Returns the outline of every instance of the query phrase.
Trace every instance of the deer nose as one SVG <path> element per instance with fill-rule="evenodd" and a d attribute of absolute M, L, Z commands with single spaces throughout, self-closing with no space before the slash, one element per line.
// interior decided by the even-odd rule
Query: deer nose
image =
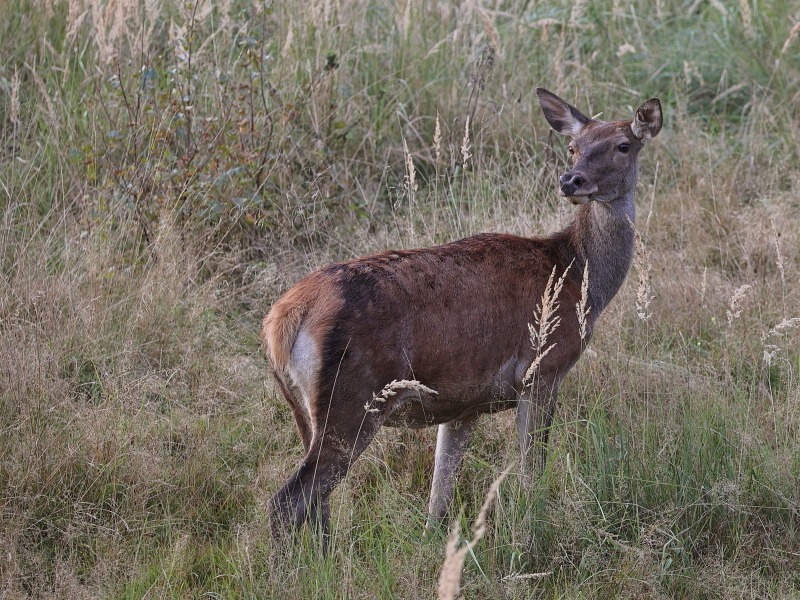
<path fill-rule="evenodd" d="M 568 172 L 559 177 L 562 193 L 566 196 L 573 196 L 579 187 L 580 188 L 583 184 L 585 180 L 580 174 L 576 173 Z"/>

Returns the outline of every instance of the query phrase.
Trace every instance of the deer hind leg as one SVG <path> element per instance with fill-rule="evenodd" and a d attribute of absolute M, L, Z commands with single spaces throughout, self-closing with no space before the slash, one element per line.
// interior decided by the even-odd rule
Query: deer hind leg
<path fill-rule="evenodd" d="M 310 420 L 310 416 L 304 406 L 302 396 L 302 392 L 290 383 L 285 381 L 280 377 L 276 375 L 275 379 L 284 398 L 290 406 L 301 441 L 303 447 L 304 453 L 308 453 L 310 447 L 312 435 L 312 430 Z"/>
<path fill-rule="evenodd" d="M 459 469 L 468 443 L 473 433 L 478 420 L 477 415 L 464 419 L 451 421 L 439 425 L 435 456 L 434 471 L 430 495 L 426 533 L 430 533 L 443 521 L 454 492 L 455 478 Z"/>
<path fill-rule="evenodd" d="M 542 473 L 545 465 L 550 427 L 555 407 L 559 384 L 559 380 L 549 381 L 543 380 L 526 389 L 519 399 L 517 410 L 517 422 L 521 459 L 521 472 L 524 477 Z"/>
<path fill-rule="evenodd" d="M 323 550 L 327 547 L 329 535 L 329 495 L 346 474 L 352 464 L 374 437 L 384 419 L 382 415 L 365 412 L 362 419 L 339 423 L 335 426 L 317 427 L 309 448 L 301 464 L 288 480 L 270 500 L 270 520 L 273 537 L 279 548 L 283 546 L 288 536 L 308 520 L 321 534 Z"/>

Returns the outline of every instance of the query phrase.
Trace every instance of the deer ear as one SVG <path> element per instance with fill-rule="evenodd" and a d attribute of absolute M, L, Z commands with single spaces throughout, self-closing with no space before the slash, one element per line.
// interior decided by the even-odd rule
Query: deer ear
<path fill-rule="evenodd" d="M 575 137 L 579 135 L 584 126 L 591 120 L 575 108 L 554 94 L 543 88 L 536 88 L 536 93 L 538 97 L 540 105 L 546 119 L 552 128 L 559 133 Z"/>
<path fill-rule="evenodd" d="M 662 111 L 660 102 L 658 98 L 651 98 L 643 103 L 637 110 L 634 118 L 631 124 L 631 128 L 634 136 L 640 139 L 655 137 L 662 127 Z"/>

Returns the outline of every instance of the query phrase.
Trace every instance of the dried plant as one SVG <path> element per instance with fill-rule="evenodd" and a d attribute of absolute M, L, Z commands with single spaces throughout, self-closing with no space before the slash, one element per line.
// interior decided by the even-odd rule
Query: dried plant
<path fill-rule="evenodd" d="M 87 14 L 87 11 L 82 0 L 69 0 L 68 5 L 68 12 L 66 20 L 67 29 L 66 34 L 67 39 L 73 39 L 77 33 L 78 29 L 83 22 Z"/>
<path fill-rule="evenodd" d="M 789 48 L 795 38 L 800 32 L 800 21 L 797 21 L 792 28 L 789 35 L 785 41 L 781 49 L 780 54 L 783 55 Z"/>
<path fill-rule="evenodd" d="M 484 536 L 486 527 L 486 516 L 491 505 L 496 497 L 500 485 L 513 467 L 513 462 L 492 483 L 483 503 L 473 526 L 473 539 L 467 542 L 459 548 L 459 526 L 458 521 L 454 522 L 448 540 L 446 548 L 446 555 L 439 578 L 438 600 L 455 600 L 460 590 L 461 573 L 466 556 L 475 546 L 480 539 Z"/>
<path fill-rule="evenodd" d="M 720 14 L 726 17 L 728 16 L 728 11 L 724 5 L 720 0 L 709 0 L 709 4 L 715 8 Z"/>
<path fill-rule="evenodd" d="M 289 59 L 290 53 L 294 39 L 294 22 L 290 19 L 288 24 L 287 31 L 284 43 L 281 50 L 281 57 Z"/>
<path fill-rule="evenodd" d="M 469 160 L 470 160 L 472 156 L 471 152 L 470 137 L 469 135 L 470 131 L 470 118 L 471 117 L 467 116 L 465 123 L 464 135 L 462 141 L 461 148 L 462 164 L 464 169 L 468 169 Z"/>
<path fill-rule="evenodd" d="M 706 308 L 706 304 L 705 301 L 707 289 L 707 282 L 708 268 L 707 266 L 703 268 L 703 273 L 701 283 L 701 298 L 700 303 L 703 308 Z"/>
<path fill-rule="evenodd" d="M 763 360 L 768 367 L 776 355 L 781 349 L 776 343 L 766 343 L 772 339 L 784 337 L 790 330 L 800 329 L 800 318 L 785 319 L 775 326 L 768 332 L 762 336 L 763 352 Z"/>
<path fill-rule="evenodd" d="M 568 23 L 570 27 L 575 28 L 580 26 L 585 14 L 587 6 L 587 0 L 576 0 L 572 6 Z"/>
<path fill-rule="evenodd" d="M 561 317 L 556 314 L 561 302 L 558 299 L 564 284 L 568 271 L 573 266 L 571 262 L 559 279 L 555 280 L 556 268 L 555 265 L 549 277 L 544 290 L 541 304 L 537 305 L 534 316 L 534 324 L 528 324 L 531 344 L 534 350 L 534 358 L 523 379 L 523 385 L 531 384 L 541 362 L 548 353 L 556 346 L 555 342 L 547 347 L 547 341 L 561 322 Z"/>
<path fill-rule="evenodd" d="M 381 410 L 375 407 L 375 403 L 383 403 L 389 398 L 397 394 L 397 390 L 402 389 L 410 389 L 438 396 L 438 392 L 424 385 L 420 382 L 416 380 L 395 380 L 385 385 L 379 393 L 373 395 L 372 401 L 366 404 L 364 408 L 368 412 L 378 412 Z"/>
<path fill-rule="evenodd" d="M 728 326 L 731 326 L 734 320 L 740 316 L 742 311 L 741 303 L 746 298 L 746 292 L 752 288 L 752 286 L 748 284 L 744 284 L 735 290 L 730 300 L 730 306 L 726 313 Z"/>
<path fill-rule="evenodd" d="M 774 241 L 776 249 L 776 264 L 778 268 L 782 285 L 785 289 L 786 284 L 784 259 L 779 239 L 780 235 L 777 230 L 774 221 L 771 220 L 771 226 L 774 238 Z"/>
<path fill-rule="evenodd" d="M 514 574 L 503 577 L 503 581 L 509 581 L 532 580 L 539 580 L 547 577 L 553 574 L 553 571 L 549 571 L 545 572 L 534 573 L 520 574 Z"/>
<path fill-rule="evenodd" d="M 440 119 L 438 111 L 437 111 L 435 123 L 434 137 L 433 138 L 434 146 L 435 160 L 437 169 L 441 159 L 442 135 Z"/>
<path fill-rule="evenodd" d="M 410 203 L 413 205 L 415 201 L 418 185 L 416 181 L 415 169 L 412 157 L 409 151 L 405 137 L 402 141 L 403 146 L 407 176 L 407 189 Z"/>
<path fill-rule="evenodd" d="M 15 68 L 12 76 L 10 90 L 10 102 L 9 121 L 13 124 L 15 137 L 20 125 L 19 117 L 20 109 L 19 93 L 20 85 L 20 78 L 18 70 Z"/>
<path fill-rule="evenodd" d="M 579 329 L 580 335 L 582 340 L 585 340 L 587 335 L 587 318 L 591 309 L 591 308 L 588 304 L 588 292 L 589 270 L 588 260 L 584 266 L 581 288 L 581 296 L 580 300 L 576 305 L 576 311 L 578 319 Z"/>
<path fill-rule="evenodd" d="M 745 35 L 748 39 L 753 39 L 755 36 L 752 20 L 752 13 L 748 0 L 739 0 L 740 10 L 740 14 Z"/>
<path fill-rule="evenodd" d="M 54 102 L 43 79 L 37 71 L 35 67 L 27 64 L 24 66 L 26 66 L 30 72 L 35 82 L 41 96 L 44 100 L 47 111 L 47 117 L 51 126 L 56 127 L 58 121 Z"/>
<path fill-rule="evenodd" d="M 654 296 L 650 283 L 649 276 L 652 269 L 652 264 L 650 260 L 649 255 L 640 234 L 631 221 L 635 239 L 635 251 L 633 259 L 634 266 L 638 275 L 638 280 L 635 307 L 636 306 L 637 315 L 641 320 L 646 321 L 652 317 L 652 314 L 647 312 L 650 304 Z"/>

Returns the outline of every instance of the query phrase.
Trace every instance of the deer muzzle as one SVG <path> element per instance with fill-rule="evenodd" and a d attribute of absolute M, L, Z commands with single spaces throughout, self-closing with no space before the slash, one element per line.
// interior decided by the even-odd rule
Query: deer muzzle
<path fill-rule="evenodd" d="M 571 171 L 564 174 L 559 178 L 561 194 L 571 199 L 572 203 L 582 204 L 589 200 L 589 196 L 598 190 L 597 185 L 588 180 L 586 176 L 579 172 Z"/>

